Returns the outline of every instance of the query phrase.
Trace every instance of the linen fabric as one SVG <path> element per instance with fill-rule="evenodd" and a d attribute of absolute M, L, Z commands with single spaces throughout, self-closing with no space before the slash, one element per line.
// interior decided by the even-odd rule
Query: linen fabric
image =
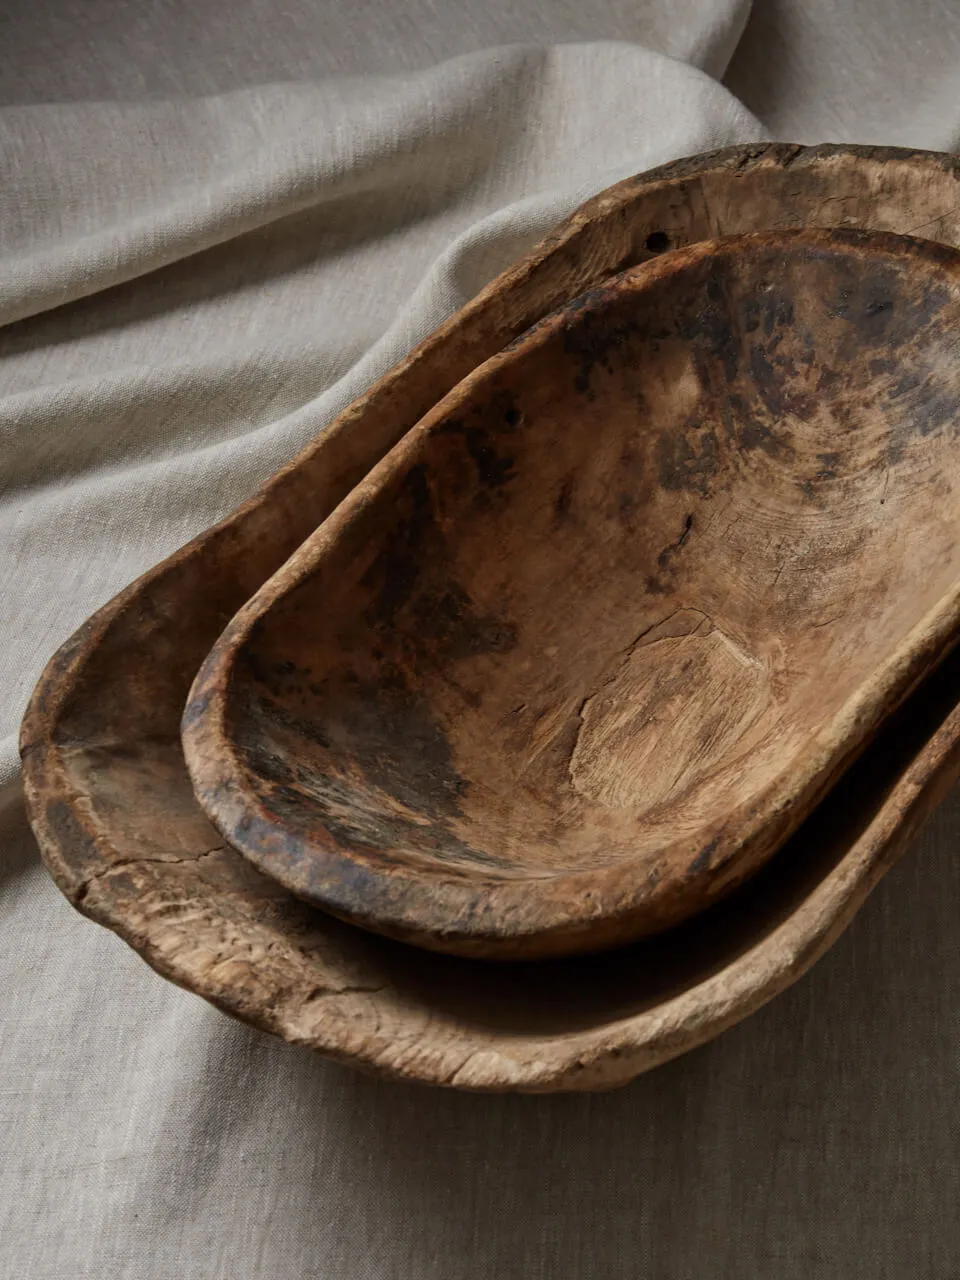
<path fill-rule="evenodd" d="M 24 818 L 15 757 L 18 720 L 45 661 L 80 622 L 137 575 L 231 509 L 379 375 L 587 196 L 622 177 L 683 155 L 753 140 L 846 141 L 954 149 L 960 134 L 960 8 L 938 0 L 686 0 L 412 0 L 158 1 L 150 5 L 14 0 L 0 15 L 0 1142 L 0 1277 L 12 1280 L 721 1280 L 950 1280 L 960 1274 L 960 930 L 960 794 L 946 803 L 829 955 L 797 986 L 717 1041 L 609 1096 L 473 1097 L 374 1081 L 243 1027 L 156 976 L 129 948 L 73 911 L 45 874 Z"/>

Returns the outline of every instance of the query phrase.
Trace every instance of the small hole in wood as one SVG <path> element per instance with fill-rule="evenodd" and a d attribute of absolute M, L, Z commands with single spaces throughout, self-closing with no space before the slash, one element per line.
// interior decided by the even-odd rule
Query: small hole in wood
<path fill-rule="evenodd" d="M 662 253 L 670 247 L 670 239 L 666 232 L 662 231 L 653 231 L 647 238 L 645 243 L 647 250 L 653 253 Z"/>

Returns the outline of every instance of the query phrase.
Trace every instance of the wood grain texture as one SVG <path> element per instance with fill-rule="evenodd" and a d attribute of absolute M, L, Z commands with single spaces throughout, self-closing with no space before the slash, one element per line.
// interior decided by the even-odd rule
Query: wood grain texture
<path fill-rule="evenodd" d="M 27 805 L 46 865 L 63 892 L 84 914 L 117 932 L 160 973 L 246 1022 L 344 1061 L 392 1076 L 463 1088 L 545 1091 L 612 1087 L 710 1038 L 754 1010 L 796 979 L 834 939 L 957 775 L 960 755 L 960 661 L 954 656 L 921 687 L 789 845 L 744 887 L 692 925 L 601 957 L 502 966 L 430 955 L 346 925 L 301 903 L 224 844 L 195 801 L 180 748 L 179 723 L 187 692 L 208 650 L 234 614 L 415 422 L 478 364 L 566 300 L 650 255 L 654 248 L 762 228 L 849 225 L 918 234 L 953 245 L 960 241 L 958 161 L 952 156 L 838 147 L 744 147 L 681 162 L 619 184 L 586 204 L 541 245 L 411 353 L 242 508 L 136 582 L 92 618 L 49 662 L 23 723 L 22 748 Z"/>

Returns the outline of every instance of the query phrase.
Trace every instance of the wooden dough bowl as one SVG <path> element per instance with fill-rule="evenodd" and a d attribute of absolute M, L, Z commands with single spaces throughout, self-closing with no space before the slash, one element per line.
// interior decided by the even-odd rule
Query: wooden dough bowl
<path fill-rule="evenodd" d="M 66 896 L 86 915 L 118 933 L 161 974 L 246 1022 L 339 1059 L 389 1076 L 472 1089 L 548 1091 L 609 1088 L 702 1043 L 750 1013 L 793 982 L 834 940 L 960 772 L 960 659 L 954 654 L 924 683 L 781 852 L 740 890 L 695 921 L 659 937 L 597 957 L 499 965 L 434 955 L 369 933 L 307 906 L 224 844 L 194 799 L 180 744 L 180 717 L 201 661 L 236 612 L 403 435 L 462 378 L 556 306 L 650 255 L 654 248 L 758 229 L 840 224 L 913 233 L 954 245 L 960 240 L 960 162 L 956 157 L 888 150 L 775 146 L 740 148 L 687 160 L 618 184 L 584 205 L 539 246 L 421 344 L 234 514 L 148 573 L 95 615 L 52 657 L 27 710 L 21 740 L 27 806 L 47 867 Z"/>
<path fill-rule="evenodd" d="M 960 252 L 883 233 L 815 229 L 706 240 L 632 269 L 571 302 L 469 376 L 406 436 L 239 613 L 202 667 L 184 718 L 186 759 L 200 803 L 229 843 L 302 898 L 363 926 L 431 948 L 490 958 L 537 958 L 616 945 L 680 922 L 743 881 L 794 831 L 884 718 L 952 641 L 960 609 L 960 360 Z"/>

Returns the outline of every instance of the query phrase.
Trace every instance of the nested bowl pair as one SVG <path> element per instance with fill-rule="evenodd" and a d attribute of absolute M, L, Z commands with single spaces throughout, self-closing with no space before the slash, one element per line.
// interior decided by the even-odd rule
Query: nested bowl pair
<path fill-rule="evenodd" d="M 80 909 L 122 934 L 162 973 L 254 1024 L 361 1065 L 412 1078 L 476 1088 L 556 1089 L 609 1087 L 710 1037 L 784 988 L 830 943 L 956 776 L 957 367 L 952 347 L 960 293 L 955 162 L 934 154 L 772 147 L 735 150 L 674 165 L 605 191 L 420 346 L 243 507 L 102 609 L 51 661 L 23 725 L 24 770 L 32 819 L 50 871 Z"/>

